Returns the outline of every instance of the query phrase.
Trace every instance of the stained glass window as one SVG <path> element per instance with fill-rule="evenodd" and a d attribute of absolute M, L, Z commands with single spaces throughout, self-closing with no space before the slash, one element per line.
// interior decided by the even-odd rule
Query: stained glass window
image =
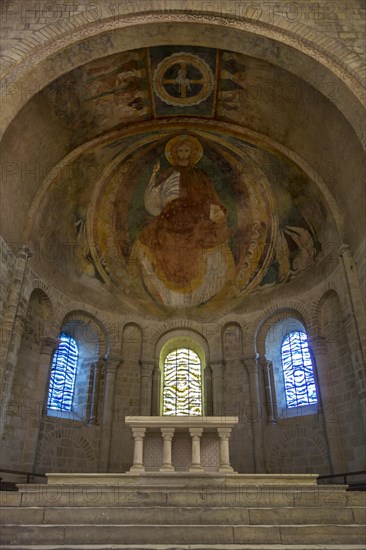
<path fill-rule="evenodd" d="M 47 407 L 54 410 L 69 412 L 72 410 L 72 406 L 76 373 L 78 357 L 78 348 L 75 340 L 66 333 L 61 333 L 59 340 L 59 344 L 54 354 L 52 364 Z"/>
<path fill-rule="evenodd" d="M 202 393 L 201 362 L 199 357 L 192 349 L 180 348 L 169 353 L 166 357 L 164 364 L 163 389 L 163 415 L 192 416 L 202 416 Z"/>
<path fill-rule="evenodd" d="M 312 363 L 306 335 L 304 332 L 296 331 L 287 335 L 282 344 L 281 350 L 282 362 L 285 384 L 285 391 L 287 407 L 289 408 L 313 404 L 317 403 L 317 396 Z"/>

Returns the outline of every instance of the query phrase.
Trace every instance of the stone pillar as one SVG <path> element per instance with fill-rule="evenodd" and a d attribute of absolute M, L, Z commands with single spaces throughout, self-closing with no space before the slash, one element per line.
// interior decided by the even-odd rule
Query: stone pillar
<path fill-rule="evenodd" d="M 45 409 L 47 409 L 47 404 L 49 385 L 50 375 L 53 356 L 59 344 L 59 340 L 55 338 L 47 337 L 41 338 L 40 352 L 40 356 L 39 365 L 37 373 L 37 380 L 36 387 L 41 388 L 41 400 Z"/>
<path fill-rule="evenodd" d="M 42 414 L 47 414 L 47 406 L 49 386 L 49 377 L 51 370 L 53 356 L 58 346 L 58 340 L 49 337 L 41 338 L 40 353 L 35 388 L 32 401 L 28 400 L 29 405 L 26 411 L 26 442 L 27 452 L 23 464 L 23 468 L 33 472 L 42 418 Z"/>
<path fill-rule="evenodd" d="M 99 455 L 99 472 L 107 472 L 109 467 L 110 452 L 110 448 L 112 429 L 114 401 L 116 373 L 118 368 L 123 362 L 120 357 L 109 357 L 105 363 L 104 370 L 105 377 L 104 380 L 104 393 L 103 412 L 101 421 Z"/>
<path fill-rule="evenodd" d="M 12 345 L 5 361 L 4 362 L 2 370 L 2 380 L 0 384 L 1 392 L 0 431 L 0 439 L 1 439 L 7 420 L 9 403 L 11 399 L 15 374 L 20 346 L 25 326 L 25 318 L 17 315 L 14 322 L 13 329 Z"/>
<path fill-rule="evenodd" d="M 347 285 L 348 293 L 352 310 L 354 322 L 354 329 L 358 337 L 357 348 L 362 357 L 363 365 L 366 363 L 364 350 L 366 323 L 366 317 L 363 303 L 363 299 L 357 274 L 357 269 L 351 253 L 349 245 L 342 245 L 339 250 L 339 254 L 341 258 Z"/>
<path fill-rule="evenodd" d="M 151 416 L 152 408 L 152 376 L 155 366 L 155 361 L 146 361 L 140 360 L 141 370 L 141 380 L 140 403 L 140 416 Z"/>
<path fill-rule="evenodd" d="M 359 281 L 357 274 L 357 269 L 348 245 L 342 245 L 339 250 L 339 253 L 343 267 L 348 293 L 351 312 L 346 321 L 348 342 L 351 353 L 351 360 L 357 389 L 358 393 L 364 428 L 366 431 L 366 361 L 365 357 L 366 337 L 366 316 Z"/>
<path fill-rule="evenodd" d="M 201 463 L 201 452 L 200 454 L 201 449 L 200 444 L 201 446 L 201 438 L 203 430 L 202 428 L 188 428 L 192 439 L 192 463 L 189 471 L 199 471 L 203 470 Z"/>
<path fill-rule="evenodd" d="M 1 328 L 2 340 L 0 348 L 0 386 L 2 390 L 0 421 L 0 438 L 3 432 L 9 403 L 11 396 L 13 383 L 19 350 L 23 334 L 25 324 L 25 320 L 21 313 L 19 307 L 22 297 L 25 275 L 29 258 L 31 257 L 31 251 L 26 247 L 22 247 L 19 252 L 15 265 L 10 292 L 8 298 Z"/>
<path fill-rule="evenodd" d="M 161 373 L 160 369 L 157 365 L 153 370 L 152 383 L 152 416 L 160 416 L 160 397 L 161 377 Z"/>
<path fill-rule="evenodd" d="M 27 247 L 24 246 L 20 248 L 15 264 L 11 287 L 7 301 L 2 324 L 2 341 L 3 345 L 1 345 L 1 365 L 4 365 L 7 358 L 8 352 L 11 348 L 13 353 L 17 356 L 17 351 L 14 345 L 13 338 L 15 334 L 15 328 L 16 318 L 19 313 L 19 306 L 22 296 L 25 275 L 29 258 L 33 255 Z"/>
<path fill-rule="evenodd" d="M 312 354 L 312 358 L 317 367 L 317 376 L 319 381 L 320 401 L 324 418 L 325 427 L 329 451 L 332 470 L 333 473 L 338 473 L 346 471 L 346 463 L 344 455 L 343 447 L 337 412 L 337 405 L 334 399 L 332 391 L 332 384 L 329 375 L 326 347 L 326 339 L 322 337 L 318 337 L 310 340 L 310 346 Z"/>
<path fill-rule="evenodd" d="M 203 403 L 203 415 L 209 416 L 213 416 L 213 402 L 212 379 L 212 372 L 210 367 L 206 366 L 204 370 L 204 382 L 205 380 L 204 387 L 205 393 Z"/>
<path fill-rule="evenodd" d="M 225 415 L 223 395 L 224 395 L 223 389 L 224 385 L 224 369 L 225 365 L 224 361 L 216 361 L 211 363 L 210 364 L 212 375 L 212 384 L 213 406 L 213 416 L 221 416 Z"/>
<path fill-rule="evenodd" d="M 265 454 L 263 438 L 262 413 L 259 376 L 259 364 L 256 356 L 246 356 L 243 360 L 248 373 L 251 399 L 251 411 L 253 415 L 251 420 L 254 446 L 254 455 L 255 473 L 263 473 L 266 471 L 265 462 Z"/>
<path fill-rule="evenodd" d="M 103 367 L 105 363 L 105 359 L 99 359 L 97 363 L 93 367 L 93 381 L 91 401 L 91 408 L 90 415 L 88 421 L 88 425 L 93 425 L 97 424 L 98 416 L 98 410 L 100 387 L 100 382 L 101 372 Z"/>
<path fill-rule="evenodd" d="M 146 428 L 132 428 L 132 430 L 134 441 L 134 447 L 133 464 L 129 471 L 138 471 L 140 472 L 145 471 L 144 465 L 143 454 L 143 443 L 146 431 Z"/>
<path fill-rule="evenodd" d="M 272 386 L 272 362 L 265 358 L 259 362 L 262 365 L 264 378 L 264 383 L 266 402 L 267 424 L 276 424 L 274 406 Z"/>
<path fill-rule="evenodd" d="M 231 432 L 231 428 L 216 428 L 219 436 L 219 447 L 220 459 L 219 472 L 233 472 L 233 469 L 230 464 L 229 445 L 229 437 Z"/>
<path fill-rule="evenodd" d="M 161 428 L 161 432 L 163 437 L 163 463 L 159 471 L 174 471 L 174 468 L 172 464 L 172 440 L 175 432 L 175 428 Z"/>

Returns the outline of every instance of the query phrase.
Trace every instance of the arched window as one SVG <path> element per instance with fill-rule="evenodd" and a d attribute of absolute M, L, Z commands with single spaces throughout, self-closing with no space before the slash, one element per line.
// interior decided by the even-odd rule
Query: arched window
<path fill-rule="evenodd" d="M 307 335 L 301 331 L 295 331 L 287 334 L 282 343 L 281 350 L 281 354 L 282 364 L 285 386 L 286 403 L 288 408 L 317 404 L 317 395 L 312 362 L 307 340 Z"/>
<path fill-rule="evenodd" d="M 75 382 L 79 353 L 78 347 L 75 340 L 71 336 L 66 333 L 61 333 L 59 340 L 59 344 L 54 354 L 52 364 L 47 404 L 47 408 L 53 410 L 67 412 L 71 412 L 73 403 Z"/>
<path fill-rule="evenodd" d="M 196 352 L 188 348 L 178 348 L 173 350 L 165 357 L 163 373 L 163 407 L 162 414 L 167 415 L 190 416 L 202 416 L 202 374 L 201 361 Z"/>
<path fill-rule="evenodd" d="M 316 375 L 316 366 L 310 350 L 305 326 L 302 321 L 289 315 L 276 321 L 269 327 L 265 337 L 265 357 L 269 365 L 269 382 L 271 386 L 271 397 L 273 405 L 273 413 L 276 420 L 283 420 L 291 417 L 318 414 L 318 389 Z"/>

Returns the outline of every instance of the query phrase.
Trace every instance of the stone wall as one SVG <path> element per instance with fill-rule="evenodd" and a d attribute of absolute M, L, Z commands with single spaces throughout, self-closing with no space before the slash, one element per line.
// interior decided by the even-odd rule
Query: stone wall
<path fill-rule="evenodd" d="M 14 269 L 15 263 L 15 257 L 11 250 L 2 237 L 0 237 L 0 277 L 1 281 L 0 292 L 0 317 L 1 323 L 3 319 L 3 315 L 9 293 L 12 280 L 12 274 Z M 2 342 L 4 339 L 4 335 L 2 335 Z"/>
<path fill-rule="evenodd" d="M 206 381 L 211 385 L 215 366 L 219 366 L 222 377 L 222 396 L 215 406 L 220 415 L 239 415 L 239 424 L 233 431 L 230 442 L 233 466 L 240 472 L 255 471 L 255 454 L 260 449 L 264 472 L 331 472 L 328 423 L 333 422 L 339 427 L 343 459 L 347 470 L 361 469 L 365 448 L 364 444 L 365 430 L 362 421 L 359 396 L 360 389 L 352 360 L 353 326 L 348 323 L 345 330 L 343 320 L 349 317 L 350 299 L 342 292 L 344 277 L 341 267 L 313 288 L 291 298 L 291 284 L 285 298 L 272 294 L 265 307 L 248 310 L 225 316 L 214 323 L 200 323 L 177 319 L 163 322 L 143 319 L 112 315 L 105 311 L 94 312 L 100 326 L 98 339 L 106 338 L 107 344 L 101 342 L 99 349 L 103 356 L 109 346 L 109 353 L 119 357 L 112 394 L 112 419 L 109 428 L 104 421 L 107 394 L 105 373 L 101 372 L 96 417 L 91 421 L 93 391 L 90 379 L 86 377 L 79 392 L 86 397 L 85 416 L 48 415 L 45 407 L 52 355 L 56 342 L 45 334 L 52 329 L 54 338 L 64 325 L 63 318 L 69 323 L 92 321 L 91 313 L 85 305 L 73 302 L 48 285 L 43 285 L 49 294 L 33 285 L 40 285 L 39 278 L 28 268 L 22 297 L 27 303 L 25 322 L 15 330 L 22 330 L 14 373 L 11 396 L 5 416 L 2 446 L 3 467 L 40 471 L 93 471 L 100 468 L 101 433 L 109 431 L 108 471 L 127 471 L 132 463 L 133 442 L 129 428 L 124 424 L 124 416 L 141 413 L 141 364 L 158 364 L 157 347 L 162 338 L 166 340 L 180 332 L 196 334 L 207 343 L 208 360 Z M 260 366 L 258 373 L 260 403 L 258 411 L 255 406 L 246 358 L 261 350 L 259 327 L 270 326 L 276 312 L 303 318 L 310 338 L 326 338 L 326 359 L 329 387 L 319 386 L 321 398 L 331 394 L 332 398 L 318 407 L 317 412 L 286 417 L 278 414 L 272 422 L 267 413 L 264 372 Z M 211 388 L 207 393 L 215 402 L 215 391 Z M 90 356 L 89 361 L 94 364 L 97 358 Z M 151 392 L 157 391 L 152 382 Z M 314 347 L 315 362 L 318 353 Z M 338 300 L 336 292 L 343 296 Z"/>
<path fill-rule="evenodd" d="M 257 466 L 268 472 L 329 472 L 336 462 L 349 470 L 362 468 L 365 451 L 365 342 L 364 288 L 366 251 L 351 206 L 360 203 L 361 186 L 353 186 L 361 173 L 362 151 L 356 133 L 363 137 L 361 109 L 355 98 L 359 96 L 364 52 L 363 27 L 365 4 L 360 0 L 345 2 L 259 2 L 172 0 L 167 11 L 165 2 L 118 2 L 81 0 L 76 3 L 40 1 L 1 2 L 2 53 L 1 66 L 5 79 L 1 90 L 4 110 L 4 129 L 20 110 L 21 116 L 5 136 L 9 154 L 2 159 L 2 185 L 8 186 L 10 200 L 6 212 L 7 238 L 17 244 L 16 253 L 1 238 L 1 279 L 0 302 L 3 409 L 1 425 L 2 467 L 41 471 L 126 471 L 132 463 L 132 437 L 123 417 L 138 414 L 147 407 L 150 413 L 158 412 L 158 342 L 180 331 L 195 333 L 205 343 L 206 363 L 205 378 L 208 413 L 239 415 L 239 423 L 231 435 L 232 465 L 240 472 L 253 472 Z M 261 57 L 281 68 L 303 76 L 307 86 L 322 90 L 329 101 L 329 109 L 342 112 L 320 143 L 311 138 L 306 145 L 301 138 L 293 141 L 289 129 L 282 138 L 293 154 L 313 147 L 310 169 L 331 186 L 330 201 L 335 197 L 343 209 L 346 196 L 350 212 L 343 212 L 340 227 L 346 226 L 340 240 L 353 236 L 358 248 L 354 253 L 356 264 L 343 253 L 344 264 L 338 262 L 338 241 L 314 275 L 248 297 L 244 308 L 210 321 L 195 322 L 177 315 L 163 321 L 135 314 L 115 313 L 93 306 L 93 291 L 88 302 L 62 293 L 51 278 L 38 271 L 37 254 L 30 270 L 26 252 L 19 247 L 28 208 L 48 170 L 66 155 L 69 137 L 68 129 L 34 98 L 49 81 L 94 58 L 141 45 L 141 34 L 133 25 L 145 25 L 146 35 L 154 46 L 158 30 L 165 29 L 165 39 L 175 44 L 171 25 L 177 23 L 184 37 L 192 23 L 199 24 L 205 41 L 215 40 L 224 27 L 228 50 L 239 51 L 243 33 L 256 39 L 248 42 L 248 55 Z M 261 339 L 277 314 L 300 317 L 314 345 L 314 356 L 319 372 L 319 388 L 322 401 L 316 413 L 269 419 L 262 363 L 258 366 L 257 404 L 247 359 L 266 359 Z M 46 403 L 52 355 L 65 322 L 92 324 L 98 343 L 98 352 L 86 354 L 77 392 L 79 406 L 78 417 L 47 414 Z M 331 162 L 317 170 L 317 163 L 334 144 Z M 146 373 L 153 364 L 151 391 L 146 404 Z M 107 375 L 106 365 L 113 360 L 116 365 L 115 379 Z M 222 383 L 219 400 L 213 382 L 217 371 Z M 115 38 L 97 37 L 102 28 Z M 14 204 L 14 189 L 24 186 Z M 19 150 L 18 138 L 21 131 L 25 138 Z M 93 379 L 96 363 L 101 377 Z M 269 35 L 259 42 L 256 32 Z M 335 175 L 335 180 L 327 179 L 328 169 Z M 344 162 L 345 150 L 353 162 Z M 319 126 L 325 117 L 319 109 Z M 12 157 L 18 147 L 17 163 Z M 214 25 L 222 25 L 216 35 Z M 275 40 L 282 40 L 282 51 Z M 19 224 L 13 221 L 16 212 Z"/>

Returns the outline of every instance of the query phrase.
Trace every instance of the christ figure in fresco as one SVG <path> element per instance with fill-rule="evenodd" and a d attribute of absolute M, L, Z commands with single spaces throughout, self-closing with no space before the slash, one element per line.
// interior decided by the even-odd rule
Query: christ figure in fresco
<path fill-rule="evenodd" d="M 160 171 L 160 162 L 156 161 L 144 198 L 146 211 L 153 217 L 141 232 L 138 241 L 138 257 L 150 279 L 148 287 L 154 286 L 154 291 L 164 303 L 175 305 L 191 305 L 205 301 L 216 293 L 222 288 L 233 268 L 233 259 L 227 244 L 229 233 L 227 221 L 227 210 L 206 173 L 196 166 L 202 155 L 202 146 L 197 138 L 187 135 L 173 137 L 166 145 L 165 154 L 172 167 Z"/>

